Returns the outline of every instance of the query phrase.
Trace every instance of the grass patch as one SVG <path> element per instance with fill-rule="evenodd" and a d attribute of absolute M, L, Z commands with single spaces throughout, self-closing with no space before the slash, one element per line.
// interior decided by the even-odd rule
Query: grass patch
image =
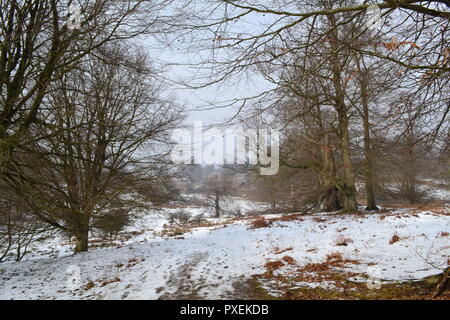
<path fill-rule="evenodd" d="M 271 286 L 271 290 L 264 289 L 267 286 L 269 274 L 256 275 L 246 282 L 246 292 L 248 299 L 261 300 L 368 300 L 425 300 L 430 299 L 436 285 L 440 279 L 440 275 L 430 276 L 418 281 L 413 281 L 390 283 L 383 283 L 380 289 L 369 289 L 365 282 L 355 282 L 348 279 L 354 274 L 342 272 L 328 272 L 320 272 L 320 279 L 334 282 L 337 287 L 330 289 L 319 287 L 314 288 L 307 286 L 298 286 L 297 282 L 298 278 L 290 279 L 280 276 L 272 276 L 270 280 L 274 280 L 279 284 Z M 450 300 L 450 292 L 448 289 L 438 300 Z M 280 292 L 280 294 L 275 294 L 275 292 Z"/>

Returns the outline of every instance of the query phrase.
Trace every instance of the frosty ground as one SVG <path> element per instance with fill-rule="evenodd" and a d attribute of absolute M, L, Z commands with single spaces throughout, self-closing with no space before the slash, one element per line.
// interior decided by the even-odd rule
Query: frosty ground
<path fill-rule="evenodd" d="M 371 283 L 373 292 L 393 284 L 410 283 L 438 274 L 447 264 L 450 253 L 450 210 L 443 208 L 415 209 L 386 209 L 376 212 L 350 214 L 330 213 L 247 216 L 236 218 L 208 219 L 200 224 L 170 225 L 167 219 L 168 214 L 175 209 L 168 209 L 164 212 L 144 214 L 138 223 L 121 234 L 117 241 L 94 239 L 89 252 L 72 255 L 73 245 L 62 239 L 45 240 L 35 246 L 30 254 L 21 262 L 5 262 L 0 265 L 0 299 L 235 299 L 258 298 L 288 298 L 306 290 L 316 290 L 314 298 L 328 297 L 324 292 L 342 293 L 342 297 Z M 184 209 L 199 215 L 203 208 L 189 207 Z M 241 200 L 241 207 L 249 207 L 245 200 Z"/>

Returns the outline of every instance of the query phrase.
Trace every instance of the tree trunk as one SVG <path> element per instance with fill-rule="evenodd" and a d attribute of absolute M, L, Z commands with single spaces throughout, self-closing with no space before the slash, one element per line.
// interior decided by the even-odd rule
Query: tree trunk
<path fill-rule="evenodd" d="M 365 183 L 367 203 L 366 210 L 378 210 L 375 200 L 374 184 L 373 171 L 373 158 L 370 134 L 369 110 L 368 107 L 368 95 L 367 91 L 368 79 L 368 75 L 367 71 L 361 71 L 361 79 L 360 83 L 361 87 L 361 93 L 363 112 L 364 139 L 364 153 L 365 159 L 364 163 L 365 169 Z"/>
<path fill-rule="evenodd" d="M 332 150 L 330 145 L 329 138 L 329 134 L 327 133 L 323 136 L 321 148 L 322 165 L 324 173 L 320 175 L 320 185 L 321 190 L 318 202 L 318 206 L 319 210 L 322 210 L 327 212 L 340 210 L 342 207 L 340 201 L 340 196 L 339 191 L 336 187 L 333 180 L 336 175 L 335 164 Z"/>
<path fill-rule="evenodd" d="M 340 133 L 341 137 L 341 149 L 344 172 L 343 198 L 343 212 L 357 212 L 355 180 L 354 177 L 353 166 L 351 162 L 350 149 L 350 142 L 348 126 L 349 124 L 347 112 L 345 105 L 341 105 L 341 106 L 337 108 L 339 120 Z"/>
<path fill-rule="evenodd" d="M 271 196 L 271 210 L 272 214 L 274 214 L 276 213 L 277 201 L 275 193 L 275 189 L 273 185 L 272 184 L 270 188 Z"/>
<path fill-rule="evenodd" d="M 87 232 L 85 233 L 80 233 L 76 235 L 76 242 L 75 253 L 83 252 L 88 251 L 88 234 Z"/>
<path fill-rule="evenodd" d="M 219 202 L 220 200 L 220 196 L 218 192 L 216 192 L 215 197 L 214 203 L 215 205 L 215 217 L 218 218 L 220 217 L 220 206 Z"/>
<path fill-rule="evenodd" d="M 334 16 L 328 16 L 329 21 L 334 29 L 331 34 L 332 40 L 330 41 L 332 52 L 333 78 L 333 84 L 335 91 L 335 108 L 338 115 L 339 134 L 342 162 L 344 169 L 344 181 L 342 189 L 343 205 L 343 212 L 357 212 L 356 197 L 356 191 L 353 166 L 351 162 L 349 128 L 349 121 L 347 107 L 345 103 L 345 91 L 341 77 L 342 68 L 339 53 L 339 49 L 337 45 L 338 33 L 336 28 L 337 24 L 336 20 Z"/>
<path fill-rule="evenodd" d="M 76 242 L 75 253 L 83 252 L 88 251 L 88 245 L 89 223 L 89 218 L 87 217 L 82 217 L 79 221 L 75 231 Z"/>
<path fill-rule="evenodd" d="M 446 289 L 447 288 L 450 276 L 450 267 L 447 267 L 445 271 L 443 273 L 442 279 L 440 280 L 432 297 L 433 298 L 435 298 L 441 295 Z"/>
<path fill-rule="evenodd" d="M 321 194 L 319 198 L 319 202 L 318 206 L 319 210 L 327 212 L 336 211 L 340 210 L 342 207 L 340 201 L 340 194 L 338 189 L 334 186 L 326 186 L 328 187 L 324 187 L 321 191 Z"/>
<path fill-rule="evenodd" d="M 410 203 L 410 204 L 414 204 L 418 202 L 417 190 L 416 186 L 417 182 L 416 161 L 416 157 L 414 152 L 412 148 L 413 148 L 412 142 L 413 138 L 411 137 L 410 139 L 411 146 L 409 150 L 407 150 L 408 158 L 407 180 L 407 196 Z"/>

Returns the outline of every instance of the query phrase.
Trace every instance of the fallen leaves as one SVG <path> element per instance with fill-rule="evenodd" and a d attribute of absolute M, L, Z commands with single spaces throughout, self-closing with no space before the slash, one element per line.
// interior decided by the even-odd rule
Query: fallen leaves
<path fill-rule="evenodd" d="M 278 260 L 277 261 L 273 261 L 265 263 L 264 267 L 269 271 L 272 271 L 277 270 L 284 266 L 284 263 L 282 261 Z"/>
<path fill-rule="evenodd" d="M 109 284 L 116 282 L 120 282 L 121 280 L 117 275 L 115 278 L 103 281 L 100 286 L 101 287 L 103 287 Z"/>
<path fill-rule="evenodd" d="M 287 256 L 285 256 L 281 259 L 287 263 L 287 264 L 291 265 L 295 265 L 296 263 L 295 259 L 291 257 L 286 255 Z"/>
<path fill-rule="evenodd" d="M 396 234 L 394 234 L 391 239 L 390 238 L 389 244 L 391 244 L 391 245 L 399 241 L 400 241 L 400 237 Z"/>
<path fill-rule="evenodd" d="M 85 291 L 89 290 L 95 286 L 94 282 L 92 281 L 90 281 L 85 285 L 84 290 L 87 290 Z"/>
<path fill-rule="evenodd" d="M 281 249 L 277 247 L 276 247 L 274 252 L 275 254 L 279 254 L 284 253 L 284 252 L 294 250 L 292 249 L 294 248 L 290 247 L 283 249 Z"/>
<path fill-rule="evenodd" d="M 348 246 L 348 244 L 353 242 L 354 241 L 350 238 L 346 238 L 341 235 L 337 238 L 335 245 L 338 246 Z"/>
<path fill-rule="evenodd" d="M 249 229 L 264 228 L 265 228 L 269 227 L 272 223 L 274 221 L 268 220 L 267 221 L 264 217 L 260 217 L 255 220 L 252 221 L 250 225 Z"/>

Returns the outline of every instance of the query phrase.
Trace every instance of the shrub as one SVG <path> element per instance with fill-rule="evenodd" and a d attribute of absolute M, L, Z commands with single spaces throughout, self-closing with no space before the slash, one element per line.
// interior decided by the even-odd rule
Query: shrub
<path fill-rule="evenodd" d="M 182 209 L 176 212 L 171 212 L 168 219 L 170 224 L 174 224 L 176 222 L 183 224 L 187 224 L 190 220 L 191 218 L 191 214 Z"/>
<path fill-rule="evenodd" d="M 199 225 L 205 221 L 204 215 L 202 214 L 200 214 L 195 216 L 191 219 L 191 223 L 192 222 L 196 224 Z"/>
<path fill-rule="evenodd" d="M 96 218 L 94 222 L 94 226 L 101 231 L 103 237 L 112 240 L 113 238 L 116 239 L 119 232 L 123 230 L 126 226 L 130 224 L 131 218 L 128 210 L 114 209 Z"/>

